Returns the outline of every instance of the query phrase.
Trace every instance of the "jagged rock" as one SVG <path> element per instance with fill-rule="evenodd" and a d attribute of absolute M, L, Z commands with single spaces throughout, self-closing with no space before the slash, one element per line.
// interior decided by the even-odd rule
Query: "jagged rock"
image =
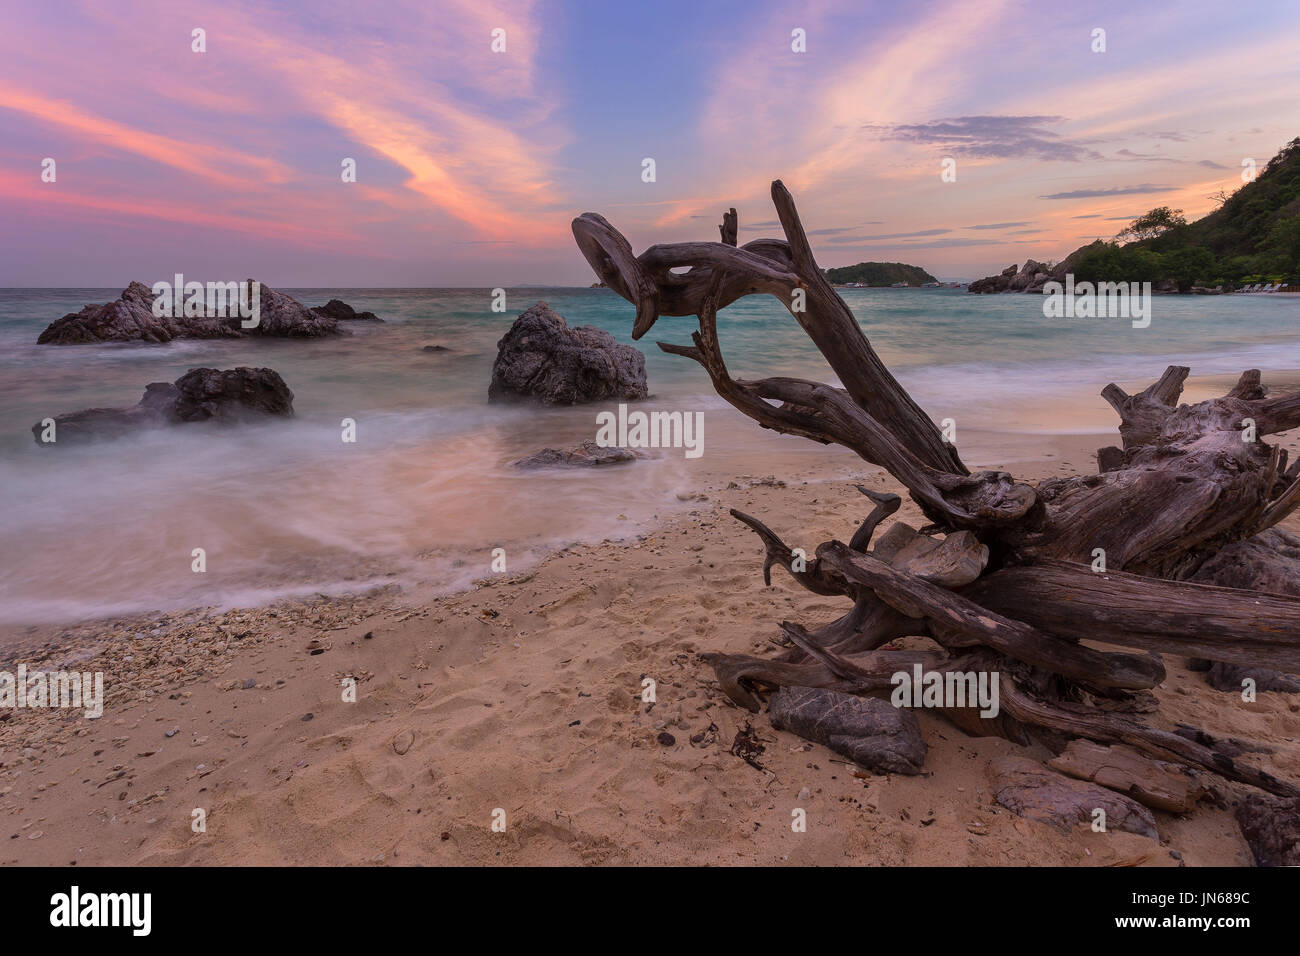
<path fill-rule="evenodd" d="M 315 312 L 289 296 L 272 290 L 263 284 L 260 288 L 260 320 L 258 326 L 245 330 L 239 328 L 239 319 L 228 320 L 240 331 L 252 336 L 267 336 L 301 338 L 308 338 L 347 333 L 339 327 L 337 318 Z"/>
<path fill-rule="evenodd" d="M 1011 279 L 1017 274 L 1017 266 L 1013 264 L 996 276 L 991 276 L 971 282 L 968 287 L 968 293 L 992 293 L 1006 291 Z"/>
<path fill-rule="evenodd" d="M 1008 291 L 1026 291 L 1034 282 L 1046 283 L 1048 276 L 1048 267 L 1030 258 L 1015 276 L 1013 276 L 1008 284 Z"/>
<path fill-rule="evenodd" d="M 1281 798 L 1251 793 L 1236 810 L 1236 820 L 1257 864 L 1262 867 L 1285 866 L 1300 866 L 1300 798 Z"/>
<path fill-rule="evenodd" d="M 79 313 L 70 313 L 50 324 L 38 337 L 38 344 L 66 345 L 87 343 L 136 341 L 165 343 L 177 338 L 235 338 L 251 336 L 292 337 L 316 337 L 343 333 L 336 318 L 314 312 L 292 298 L 261 285 L 259 292 L 259 325 L 245 330 L 237 314 L 224 317 L 155 316 L 152 311 L 155 297 L 150 287 L 133 281 L 117 300 L 101 305 L 87 305 Z"/>
<path fill-rule="evenodd" d="M 209 338 L 238 337 L 241 333 L 218 319 L 157 317 L 151 313 L 155 296 L 149 287 L 133 280 L 117 300 L 101 305 L 86 305 L 79 313 L 70 313 L 50 324 L 38 337 L 38 344 L 76 344 L 90 342 L 124 341 L 167 342 L 177 337 Z"/>
<path fill-rule="evenodd" d="M 363 321 L 384 322 L 374 313 L 369 311 L 359 312 L 355 311 L 353 307 L 337 299 L 331 299 L 325 306 L 312 307 L 311 311 L 318 315 L 332 318 L 341 321 Z"/>
<path fill-rule="evenodd" d="M 620 344 L 607 332 L 588 326 L 569 328 L 564 319 L 544 302 L 539 302 L 521 314 L 499 343 L 489 391 L 489 401 L 532 399 L 547 404 L 574 404 L 613 399 L 626 400 L 645 399 L 648 395 L 644 355 L 633 347 Z"/>
<path fill-rule="evenodd" d="M 1130 797 L 1146 806 L 1175 813 L 1189 813 L 1207 789 L 1196 774 L 1184 766 L 1147 757 L 1133 749 L 1122 745 L 1105 746 L 1083 739 L 1070 740 L 1062 753 L 1048 761 L 1048 766 L 1077 779 L 1093 782 Z"/>
<path fill-rule="evenodd" d="M 556 466 L 575 467 L 593 467 L 635 461 L 639 456 L 628 450 L 617 447 L 601 447 L 593 440 L 586 440 L 582 444 L 566 450 L 547 448 L 512 463 L 512 467 L 527 469 Z"/>
<path fill-rule="evenodd" d="M 1097 240 L 1077 249 L 1053 268 L 1030 258 L 1019 269 L 1013 264 L 996 276 L 991 276 L 969 283 L 968 292 L 978 293 L 1025 292 L 1041 292 L 1048 281 L 1064 282 L 1067 273 L 1072 273 L 1082 258 L 1103 244 L 1102 240 Z"/>
<path fill-rule="evenodd" d="M 212 420 L 229 424 L 266 418 L 292 416 L 293 393 L 273 369 L 240 367 L 228 370 L 193 368 L 173 383 L 150 383 L 136 406 L 120 409 L 94 408 L 55 417 L 55 443 L 42 442 L 45 425 L 38 423 L 31 428 L 37 444 L 67 445 L 91 440 L 113 438 L 137 429 Z"/>
<path fill-rule="evenodd" d="M 831 690 L 785 685 L 770 698 L 769 717 L 774 728 L 791 732 L 825 746 L 862 767 L 878 772 L 918 774 L 922 771 L 926 749 L 915 714 L 909 709 L 895 707 L 888 702 L 877 698 L 866 698 Z"/>
<path fill-rule="evenodd" d="M 422 351 L 432 353 L 444 353 L 453 351 L 449 348 L 441 345 L 427 345 L 422 348 Z"/>
<path fill-rule="evenodd" d="M 996 801 L 1018 815 L 1068 832 L 1080 823 L 1092 823 L 1096 808 L 1104 810 L 1107 830 L 1122 830 L 1158 839 L 1154 818 L 1150 810 L 1130 798 L 1096 784 L 1066 777 L 1029 758 L 1009 754 L 993 761 L 988 771 Z"/>

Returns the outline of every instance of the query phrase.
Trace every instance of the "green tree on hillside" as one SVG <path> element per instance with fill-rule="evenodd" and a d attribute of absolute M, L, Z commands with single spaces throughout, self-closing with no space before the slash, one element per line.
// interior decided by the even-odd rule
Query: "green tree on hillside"
<path fill-rule="evenodd" d="M 1276 221 L 1264 242 L 1264 250 L 1270 253 L 1280 269 L 1293 276 L 1300 272 L 1300 215 Z"/>
<path fill-rule="evenodd" d="M 1187 222 L 1180 209 L 1171 209 L 1168 205 L 1154 208 L 1144 215 L 1133 220 L 1116 238 L 1121 241 L 1138 241 L 1156 238 L 1170 231 L 1186 226 Z"/>

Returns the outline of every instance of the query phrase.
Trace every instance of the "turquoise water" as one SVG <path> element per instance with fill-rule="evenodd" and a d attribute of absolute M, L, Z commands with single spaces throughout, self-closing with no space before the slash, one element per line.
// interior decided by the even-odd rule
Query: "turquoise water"
<path fill-rule="evenodd" d="M 517 568 L 560 543 L 629 534 L 682 505 L 675 496 L 719 472 L 765 473 L 786 452 L 851 470 L 855 460 L 803 441 L 764 433 L 719 401 L 695 363 L 659 352 L 654 340 L 688 342 L 693 318 L 662 318 L 643 341 L 654 408 L 706 412 L 705 455 L 694 462 L 671 450 L 611 471 L 522 476 L 508 462 L 546 445 L 568 445 L 595 436 L 595 407 L 545 410 L 487 405 L 486 393 L 497 342 L 520 311 L 543 298 L 573 325 L 594 324 L 630 344 L 632 307 L 606 289 L 510 289 L 507 313 L 493 313 L 490 290 L 283 289 L 310 306 L 338 297 L 387 321 L 347 324 L 353 335 L 321 341 L 180 341 L 166 345 L 36 346 L 36 336 L 49 322 L 90 302 L 109 302 L 121 289 L 88 290 L 0 290 L 0 477 L 7 505 L 0 520 L 0 605 L 5 621 L 56 620 L 177 606 L 247 604 L 289 594 L 348 589 L 388 581 L 448 588 L 487 574 L 491 548 L 504 547 Z M 1150 328 L 1134 330 L 1126 319 L 1046 319 L 1038 296 L 973 296 L 956 290 L 843 290 L 878 353 L 935 420 L 953 416 L 967 435 L 990 431 L 1113 431 L 1114 417 L 1096 395 L 1105 382 L 1151 382 L 1169 363 L 1189 364 L 1197 375 L 1300 367 L 1300 297 L 1155 297 Z M 38 448 L 29 427 L 44 417 L 89 407 L 133 405 L 149 381 L 173 381 L 191 367 L 272 366 L 296 393 L 294 420 L 238 429 L 178 428 L 83 448 Z M 831 381 L 831 372 L 789 315 L 773 300 L 754 295 L 722 311 L 718 327 L 729 365 L 738 377 L 780 373 Z M 358 422 L 355 446 L 339 440 L 342 418 Z M 195 575 L 189 554 L 198 546 L 206 550 L 208 571 Z M 451 352 L 422 352 L 435 343 Z"/>

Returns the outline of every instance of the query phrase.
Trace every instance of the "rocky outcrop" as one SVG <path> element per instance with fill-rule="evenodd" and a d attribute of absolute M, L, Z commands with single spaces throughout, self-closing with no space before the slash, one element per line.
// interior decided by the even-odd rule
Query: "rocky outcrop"
<path fill-rule="evenodd" d="M 293 413 L 293 392 L 273 369 L 239 367 L 227 370 L 208 368 L 192 369 L 173 383 L 150 383 L 139 403 L 128 408 L 94 408 L 54 417 L 52 431 L 42 422 L 32 426 L 32 432 L 38 444 L 66 445 L 116 437 L 139 429 L 206 421 L 228 424 L 252 421 L 273 417 L 290 417 Z M 45 439 L 52 432 L 53 443 Z"/>
<path fill-rule="evenodd" d="M 968 293 L 990 293 L 1007 291 L 1011 279 L 1017 275 L 1017 268 L 1014 263 L 995 276 L 991 276 L 971 282 L 968 287 Z"/>
<path fill-rule="evenodd" d="M 774 728 L 791 732 L 825 746 L 862 767 L 880 773 L 920 774 L 927 750 L 915 714 L 909 709 L 899 708 L 879 698 L 866 698 L 827 689 L 787 686 L 779 689 L 770 700 L 769 717 Z"/>
<path fill-rule="evenodd" d="M 1042 287 L 1051 279 L 1052 273 L 1047 266 L 1030 258 L 1018 271 L 1014 263 L 997 276 L 981 279 L 970 284 L 967 291 L 977 293 L 1041 291 Z"/>
<path fill-rule="evenodd" d="M 369 311 L 357 312 L 354 308 L 338 299 L 332 299 L 324 306 L 312 307 L 311 311 L 319 315 L 341 321 L 363 321 L 384 322 L 374 313 Z"/>
<path fill-rule="evenodd" d="M 1027 757 L 1008 755 L 993 761 L 988 770 L 995 801 L 1020 816 L 1067 831 L 1082 823 L 1092 824 L 1096 809 L 1104 811 L 1106 829 L 1125 830 L 1158 840 L 1158 834 L 1152 812 L 1134 800 L 1097 784 L 1064 776 Z"/>
<path fill-rule="evenodd" d="M 165 343 L 177 338 L 235 338 L 260 336 L 306 338 L 343 334 L 337 319 L 309 309 L 291 297 L 260 285 L 258 325 L 245 330 L 237 313 L 219 317 L 154 315 L 155 296 L 150 287 L 133 281 L 117 300 L 101 305 L 87 305 L 80 312 L 67 314 L 49 325 L 38 338 L 38 344 L 62 345 L 107 342 L 131 342 Z M 236 313 L 231 304 L 226 311 Z"/>
<path fill-rule="evenodd" d="M 103 305 L 86 305 L 79 313 L 70 313 L 50 324 L 38 337 L 38 344 L 76 344 L 92 342 L 113 342 L 136 341 L 164 343 L 178 337 L 207 338 L 238 337 L 241 333 L 220 320 L 201 318 L 154 317 L 152 310 L 155 297 L 150 288 L 138 282 L 131 282 L 118 299 Z"/>
<path fill-rule="evenodd" d="M 1064 282 L 1067 274 L 1072 273 L 1080 260 L 1086 255 L 1103 244 L 1100 239 L 1075 250 L 1060 263 L 1051 268 L 1033 259 L 1028 259 L 1023 266 L 1018 268 L 1013 263 L 999 274 L 974 281 L 968 287 L 969 293 L 1031 292 L 1040 292 L 1049 281 Z"/>
<path fill-rule="evenodd" d="M 580 445 L 564 450 L 547 448 L 512 463 L 512 468 L 531 469 L 546 467 L 593 467 L 635 461 L 639 457 L 634 452 L 618 447 L 601 447 L 593 440 L 586 440 Z"/>
<path fill-rule="evenodd" d="M 521 314 L 499 343 L 489 388 L 489 401 L 532 400 L 547 404 L 574 404 L 608 400 L 633 400 L 646 398 L 648 394 L 644 355 L 633 347 L 619 344 L 610 333 L 588 326 L 569 328 L 564 319 L 544 302 L 539 302 Z"/>
<path fill-rule="evenodd" d="M 328 316 L 319 315 L 291 297 L 260 285 L 260 313 L 258 326 L 245 330 L 241 328 L 239 318 L 227 320 L 240 332 L 252 336 L 261 336 L 299 338 L 313 338 L 347 333 L 339 327 L 338 320 Z"/>

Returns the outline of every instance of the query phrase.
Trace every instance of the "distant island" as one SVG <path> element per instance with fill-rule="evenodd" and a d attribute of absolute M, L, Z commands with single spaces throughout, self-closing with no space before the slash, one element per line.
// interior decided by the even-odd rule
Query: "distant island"
<path fill-rule="evenodd" d="M 1236 291 L 1296 291 L 1300 285 L 1300 141 L 1298 137 L 1283 147 L 1258 176 L 1229 195 L 1222 191 L 1215 197 L 1219 208 L 1189 224 L 1179 208 L 1157 207 L 1136 218 L 1111 241 L 1097 240 L 1075 251 L 1060 264 L 1042 263 L 1029 259 L 1018 271 L 1014 263 L 1000 274 L 971 282 L 969 292 L 1039 292 L 1050 281 L 1062 281 L 1067 273 L 1085 282 L 1151 282 L 1155 291 L 1209 294 Z"/>
<path fill-rule="evenodd" d="M 920 286 L 928 284 L 938 284 L 938 280 L 921 267 L 901 263 L 883 262 L 863 262 L 855 265 L 825 269 L 827 280 L 835 284 L 855 284 L 870 287 L 888 287 L 903 284 L 910 286 Z"/>

